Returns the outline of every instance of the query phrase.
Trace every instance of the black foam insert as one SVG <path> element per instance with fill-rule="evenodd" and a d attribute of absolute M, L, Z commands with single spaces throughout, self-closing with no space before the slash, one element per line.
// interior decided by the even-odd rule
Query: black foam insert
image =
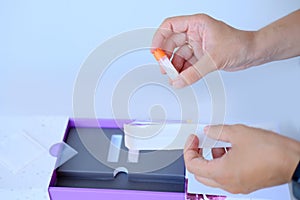
<path fill-rule="evenodd" d="M 182 150 L 139 151 L 139 158 L 137 163 L 128 162 L 128 150 L 124 144 L 124 135 L 123 130 L 116 128 L 106 128 L 102 129 L 96 128 L 71 128 L 67 134 L 66 143 L 76 150 L 78 154 L 58 168 L 56 172 L 57 173 L 56 186 L 65 187 L 95 188 L 110 189 L 121 189 L 138 190 L 157 191 L 180 192 L 184 192 L 185 184 L 185 171 Z M 107 158 L 112 135 L 123 135 L 120 154 L 117 162 L 108 162 Z M 128 173 L 119 172 L 114 178 L 114 170 L 119 167 L 127 168 Z"/>

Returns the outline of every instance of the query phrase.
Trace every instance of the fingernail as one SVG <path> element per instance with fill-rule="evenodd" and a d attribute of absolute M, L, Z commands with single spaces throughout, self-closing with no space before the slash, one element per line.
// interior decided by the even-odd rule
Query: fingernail
<path fill-rule="evenodd" d="M 194 134 L 190 134 L 192 135 L 189 135 L 185 143 L 185 148 L 184 146 L 185 149 L 190 147 L 194 140 L 195 135 Z"/>
<path fill-rule="evenodd" d="M 194 140 L 195 136 L 196 135 L 193 134 L 189 135 L 189 136 L 187 140 L 188 142 L 192 142 Z"/>
<path fill-rule="evenodd" d="M 204 129 L 204 133 L 207 134 L 209 129 L 209 126 L 205 126 Z"/>
<path fill-rule="evenodd" d="M 173 87 L 177 88 L 178 89 L 182 88 L 186 85 L 183 79 L 179 77 L 173 80 Z"/>

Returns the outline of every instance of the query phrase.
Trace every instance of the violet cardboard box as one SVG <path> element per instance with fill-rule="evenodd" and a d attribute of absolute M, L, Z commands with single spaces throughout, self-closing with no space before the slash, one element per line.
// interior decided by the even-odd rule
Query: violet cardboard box
<path fill-rule="evenodd" d="M 123 124 L 131 122 L 128 120 L 96 119 L 70 119 L 66 128 L 63 141 L 68 146 L 78 153 L 69 159 L 65 160 L 61 157 L 57 157 L 57 167 L 53 172 L 48 191 L 51 200 L 62 200 L 69 199 L 76 200 L 87 199 L 91 200 L 102 199 L 142 199 L 146 200 L 165 199 L 173 199 L 177 200 L 190 199 L 204 199 L 203 195 L 186 194 L 186 187 L 187 181 L 185 177 L 185 168 L 183 159 L 182 150 L 133 151 L 127 149 L 124 144 L 124 139 Z M 225 199 L 225 197 L 212 196 L 208 199 Z"/>

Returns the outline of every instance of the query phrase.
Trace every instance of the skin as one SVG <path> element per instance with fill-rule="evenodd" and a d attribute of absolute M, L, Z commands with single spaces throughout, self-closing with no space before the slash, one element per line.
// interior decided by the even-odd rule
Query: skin
<path fill-rule="evenodd" d="M 268 62 L 290 58 L 300 55 L 300 9 L 286 16 L 257 31 L 247 31 L 235 29 L 221 21 L 216 20 L 207 15 L 201 14 L 168 18 L 160 26 L 153 38 L 152 49 L 161 48 L 166 51 L 173 64 L 180 74 L 171 84 L 176 88 L 182 88 L 192 84 L 214 70 L 236 71 L 263 64 Z M 208 137 L 232 143 L 232 147 L 225 153 L 224 149 L 212 149 L 214 159 L 209 161 L 204 159 L 202 155 L 202 149 L 198 149 L 198 138 L 193 135 L 188 139 L 184 151 L 185 164 L 188 170 L 195 175 L 197 180 L 208 186 L 221 188 L 232 193 L 249 193 L 256 190 L 289 182 L 300 159 L 300 146 L 299 142 L 270 131 L 241 125 L 217 125 L 204 128 Z M 165 73 L 162 67 L 160 72 Z"/>
<path fill-rule="evenodd" d="M 246 194 L 262 188 L 273 186 L 289 182 L 299 161 L 300 155 L 300 143 L 296 141 L 267 130 L 249 127 L 244 125 L 219 125 L 206 128 L 205 132 L 209 137 L 232 143 L 232 147 L 225 154 L 225 150 L 217 148 L 212 150 L 214 159 L 209 161 L 204 159 L 202 155 L 202 149 L 198 149 L 198 139 L 195 135 L 191 135 L 188 140 L 184 152 L 184 157 L 186 166 L 189 171 L 194 174 L 196 179 L 206 185 L 223 189 L 231 193 L 241 193 Z"/>
<path fill-rule="evenodd" d="M 257 31 L 246 31 L 236 29 L 220 21 L 214 19 L 204 14 L 174 17 L 166 19 L 160 26 L 153 38 L 152 49 L 159 48 L 164 49 L 169 57 L 174 53 L 172 61 L 173 64 L 180 74 L 172 83 L 175 88 L 182 88 L 191 84 L 197 81 L 210 72 L 217 70 L 235 71 L 277 60 L 298 56 L 300 55 L 300 39 L 299 35 L 300 31 L 300 9 L 289 15 Z M 166 72 L 161 69 L 162 73 Z"/>

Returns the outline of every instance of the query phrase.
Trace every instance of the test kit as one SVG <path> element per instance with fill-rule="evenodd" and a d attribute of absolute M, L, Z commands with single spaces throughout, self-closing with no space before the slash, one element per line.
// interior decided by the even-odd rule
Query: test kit
<path fill-rule="evenodd" d="M 214 147 L 222 148 L 231 146 L 230 144 L 207 138 L 203 131 L 204 125 L 185 123 L 180 123 L 138 122 L 129 120 L 97 119 L 69 119 L 61 145 L 54 145 L 50 151 L 56 150 L 58 156 L 48 189 L 50 200 L 60 200 L 71 199 L 76 200 L 87 199 L 91 200 L 106 199 L 111 199 L 115 200 L 120 199 L 142 199 L 147 200 L 170 199 L 181 200 L 188 199 L 203 200 L 212 199 L 216 200 L 245 199 L 267 199 L 265 193 L 268 195 L 275 191 L 275 189 L 268 189 L 262 194 L 251 196 L 246 195 L 238 196 L 226 193 L 220 190 L 214 190 L 195 181 L 193 175 L 188 173 L 185 168 L 183 156 L 183 149 L 186 138 L 192 133 L 197 134 L 201 141 L 198 147 L 208 149 Z"/>
<path fill-rule="evenodd" d="M 161 148 L 157 145 L 155 150 L 150 150 L 150 145 L 145 146 L 145 148 L 138 148 L 143 144 L 142 140 L 148 141 L 150 132 L 156 136 L 153 140 L 157 140 L 169 131 L 163 129 L 153 132 L 152 131 L 160 127 L 158 123 L 152 124 L 141 122 L 136 123 L 126 120 L 98 120 L 70 119 L 64 135 L 64 143 L 78 153 L 64 162 L 61 162 L 65 153 L 61 153 L 61 158 L 58 158 L 57 163 L 59 163 L 53 173 L 49 187 L 49 193 L 51 200 L 74 199 L 72 200 L 87 199 L 147 199 L 176 199 L 180 200 L 187 199 L 190 194 L 186 194 L 186 187 L 187 181 L 185 175 L 185 170 L 182 147 L 174 147 L 167 149 Z M 125 146 L 125 140 L 129 141 L 130 145 L 134 145 L 130 149 Z M 140 132 L 144 136 L 137 141 L 138 136 L 136 131 Z M 179 125 L 167 127 L 173 129 L 177 129 Z M 165 142 L 159 146 L 162 147 L 167 143 Z M 123 132 L 125 126 L 127 134 Z M 169 138 L 172 144 L 172 137 Z M 142 128 L 145 132 L 141 132 Z M 151 140 L 147 143 L 152 143 Z"/>

